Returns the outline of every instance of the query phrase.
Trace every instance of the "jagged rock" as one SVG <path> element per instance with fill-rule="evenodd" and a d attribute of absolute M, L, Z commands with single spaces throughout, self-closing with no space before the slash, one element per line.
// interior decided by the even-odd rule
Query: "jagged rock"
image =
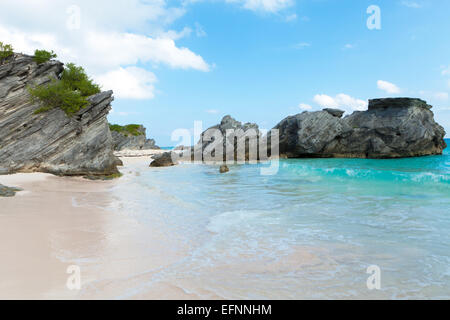
<path fill-rule="evenodd" d="M 201 139 L 192 150 L 192 155 L 195 155 L 195 159 L 203 159 L 203 161 L 211 161 L 214 157 L 214 161 L 236 160 L 238 161 L 249 160 L 257 160 L 258 156 L 257 150 L 259 141 L 261 134 L 257 125 L 253 123 L 247 123 L 243 124 L 228 115 L 222 119 L 221 123 L 206 130 L 201 134 Z M 214 134 L 216 131 L 220 136 L 221 141 L 216 141 Z M 221 152 L 223 155 L 223 160 L 216 156 L 216 152 Z M 255 154 L 251 154 L 249 146 L 254 143 L 255 148 L 251 149 Z M 242 150 L 239 150 L 238 145 L 242 145 Z M 245 139 L 246 142 L 241 142 Z"/>
<path fill-rule="evenodd" d="M 4 173 L 23 172 L 46 172 L 61 175 L 83 175 L 96 174 L 107 175 L 117 173 L 116 158 L 113 154 L 113 147 L 111 135 L 106 117 L 110 109 L 113 100 L 112 91 L 103 92 L 87 98 L 91 104 L 71 117 L 68 117 L 63 110 L 56 108 L 44 113 L 33 114 L 41 106 L 37 103 L 31 103 L 27 87 L 44 84 L 54 79 L 58 79 L 63 69 L 63 63 L 56 61 L 51 61 L 38 65 L 33 61 L 33 57 L 16 53 L 13 58 L 0 66 L 0 172 Z"/>
<path fill-rule="evenodd" d="M 175 160 L 174 160 L 176 157 L 172 155 L 172 152 L 166 152 L 164 153 L 159 155 L 155 155 L 153 158 L 153 160 L 150 165 L 150 167 L 167 167 L 176 165 L 179 163 Z"/>
<path fill-rule="evenodd" d="M 178 146 L 172 150 L 177 151 L 185 151 L 187 150 L 189 151 L 193 148 L 189 146 L 190 147 L 182 145 L 180 146 Z"/>
<path fill-rule="evenodd" d="M 325 111 L 336 117 L 340 118 L 344 115 L 345 111 L 338 109 L 329 108 L 326 108 L 322 110 Z"/>
<path fill-rule="evenodd" d="M 358 111 L 342 119 L 334 116 L 327 111 L 307 112 L 286 118 L 274 128 L 279 130 L 280 137 L 279 144 L 279 150 L 282 157 L 296 158 L 309 157 L 343 157 L 366 158 L 398 158 L 441 154 L 446 145 L 444 140 L 445 132 L 443 128 L 434 121 L 434 116 L 430 106 L 424 100 L 407 98 L 370 99 L 368 111 Z"/>
<path fill-rule="evenodd" d="M 111 131 L 112 136 L 114 145 L 114 151 L 131 150 L 143 150 L 160 149 L 156 144 L 155 139 L 146 139 L 146 128 L 140 125 L 137 131 L 141 134 L 134 136 L 136 135 L 129 134 L 125 132 L 121 132 Z"/>
<path fill-rule="evenodd" d="M 229 172 L 229 170 L 228 166 L 224 165 L 222 165 L 219 170 L 221 174 Z"/>
<path fill-rule="evenodd" d="M 23 190 L 19 188 L 15 188 L 7 187 L 5 186 L 0 184 L 0 197 L 11 197 L 15 196 L 16 192 L 22 191 Z"/>

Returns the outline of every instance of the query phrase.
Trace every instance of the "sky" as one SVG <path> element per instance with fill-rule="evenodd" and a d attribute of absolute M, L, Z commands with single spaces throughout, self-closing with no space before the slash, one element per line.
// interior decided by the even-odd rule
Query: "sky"
<path fill-rule="evenodd" d="M 155 0 L 0 0 L 0 41 L 12 44 L 16 51 L 31 54 L 37 49 L 54 50 L 62 62 L 75 62 L 84 67 L 90 76 L 106 90 L 114 90 L 113 110 L 108 117 L 110 122 L 120 124 L 138 123 L 147 127 L 147 134 L 161 146 L 172 146 L 178 143 L 170 139 L 174 130 L 184 128 L 192 131 L 195 121 L 202 121 L 203 130 L 218 123 L 227 113 L 242 122 L 256 122 L 262 129 L 270 129 L 287 116 L 328 107 L 341 108 L 348 113 L 367 109 L 368 99 L 384 97 L 419 97 L 432 104 L 436 119 L 450 135 L 450 0 L 191 0 L 177 1 Z"/>

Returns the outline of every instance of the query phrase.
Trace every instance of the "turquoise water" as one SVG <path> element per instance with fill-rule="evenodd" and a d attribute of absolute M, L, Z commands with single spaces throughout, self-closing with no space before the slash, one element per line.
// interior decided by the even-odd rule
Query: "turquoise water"
<path fill-rule="evenodd" d="M 402 299 L 407 298 L 450 298 L 450 154 L 448 148 L 442 156 L 392 160 L 320 159 L 280 160 L 278 174 L 271 176 L 260 175 L 260 169 L 264 164 L 230 166 L 229 174 L 219 175 L 217 166 L 186 164 L 170 168 L 153 169 L 127 168 L 136 172 L 115 190 L 121 208 L 151 232 L 152 228 L 164 233 L 172 242 L 164 250 L 178 251 L 180 258 L 160 270 L 148 270 L 149 276 L 132 292 L 151 290 L 158 282 L 170 283 L 189 293 L 204 297 L 217 297 L 231 299 L 317 298 L 321 299 L 372 298 Z M 381 269 L 381 290 L 368 290 L 366 269 L 373 264 Z"/>

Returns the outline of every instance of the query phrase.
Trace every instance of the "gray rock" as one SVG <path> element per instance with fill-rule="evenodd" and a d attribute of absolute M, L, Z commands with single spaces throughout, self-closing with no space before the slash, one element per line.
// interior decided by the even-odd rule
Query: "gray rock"
<path fill-rule="evenodd" d="M 209 161 L 211 157 L 208 156 L 210 155 L 215 158 L 215 153 L 218 148 L 222 149 L 217 152 L 222 152 L 224 161 L 226 160 L 231 161 L 235 160 L 239 161 L 248 160 L 258 160 L 257 148 L 261 134 L 257 125 L 253 123 L 247 123 L 243 124 L 228 115 L 222 119 L 221 123 L 204 131 L 201 136 L 202 138 L 192 150 L 192 154 L 201 152 L 201 154 L 196 154 L 195 159 L 203 159 L 203 161 Z M 222 143 L 218 144 L 211 135 L 214 130 L 218 130 L 221 134 L 222 138 Z M 246 140 L 245 147 L 243 147 L 243 152 L 238 152 L 238 141 L 245 139 Z M 255 155 L 250 154 L 249 149 L 250 143 L 256 144 Z"/>
<path fill-rule="evenodd" d="M 228 166 L 224 165 L 222 165 L 219 170 L 221 174 L 229 172 L 229 170 Z"/>
<path fill-rule="evenodd" d="M 326 108 L 322 110 L 325 111 L 336 117 L 340 118 L 344 115 L 345 111 L 338 109 Z"/>
<path fill-rule="evenodd" d="M 274 128 L 280 130 L 279 150 L 282 157 L 294 158 L 311 157 L 339 157 L 362 158 L 399 158 L 442 154 L 446 146 L 444 139 L 445 133 L 444 129 L 434 121 L 434 116 L 430 106 L 424 101 L 419 99 L 399 98 L 369 100 L 369 111 L 356 112 L 342 119 L 331 115 L 329 111 L 307 112 L 286 118 Z"/>
<path fill-rule="evenodd" d="M 15 188 L 7 187 L 5 186 L 0 184 L 0 197 L 11 197 L 15 196 L 16 192 L 22 191 L 23 190 L 19 188 Z"/>
<path fill-rule="evenodd" d="M 38 114 L 33 114 L 41 106 L 37 103 L 31 103 L 27 87 L 48 83 L 53 79 L 58 79 L 63 69 L 63 64 L 57 61 L 50 61 L 37 66 L 32 57 L 20 54 L 16 54 L 13 58 L 0 66 L 0 172 L 46 172 L 61 175 L 106 175 L 113 174 L 118 172 L 116 165 L 117 158 L 113 154 L 113 147 L 111 135 L 106 117 L 111 108 L 111 104 L 113 100 L 112 91 L 103 92 L 89 97 L 90 105 L 71 117 L 67 116 L 63 110 L 56 108 L 47 112 Z"/>
<path fill-rule="evenodd" d="M 431 110 L 432 106 L 429 105 L 423 100 L 415 98 L 384 98 L 378 99 L 369 100 L 369 110 L 380 109 L 393 108 L 397 108 L 418 107 L 425 108 Z"/>
<path fill-rule="evenodd" d="M 189 151 L 193 148 L 189 146 L 180 145 L 182 146 L 177 146 L 175 149 L 174 147 L 174 151 Z"/>
<path fill-rule="evenodd" d="M 160 149 L 156 144 L 155 139 L 146 139 L 146 128 L 141 125 L 138 130 L 142 135 L 135 136 L 130 134 L 115 132 L 117 131 L 111 131 L 112 136 L 114 145 L 114 151 L 129 150 L 143 150 Z"/>
<path fill-rule="evenodd" d="M 178 164 L 179 163 L 175 160 L 177 155 L 173 155 L 172 152 L 165 152 L 165 153 L 157 155 L 153 157 L 153 161 L 151 162 L 150 167 L 165 167 L 174 166 Z"/>

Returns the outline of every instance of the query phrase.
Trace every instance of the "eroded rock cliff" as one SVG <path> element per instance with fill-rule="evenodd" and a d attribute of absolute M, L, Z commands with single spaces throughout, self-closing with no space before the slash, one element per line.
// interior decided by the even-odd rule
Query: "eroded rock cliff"
<path fill-rule="evenodd" d="M 282 157 L 294 158 L 311 157 L 343 157 L 366 158 L 395 158 L 434 155 L 441 154 L 446 145 L 444 140 L 445 132 L 441 126 L 435 122 L 432 107 L 422 100 L 409 98 L 388 98 L 369 100 L 369 110 L 356 112 L 342 119 L 343 112 L 333 109 L 315 112 L 306 112 L 289 117 L 281 121 L 275 128 L 280 131 L 279 150 Z"/>
<path fill-rule="evenodd" d="M 108 175 L 118 172 L 116 165 L 119 161 L 113 154 L 113 143 L 106 116 L 111 108 L 111 104 L 113 100 L 112 91 L 103 92 L 88 98 L 90 105 L 82 109 L 70 118 L 63 110 L 56 108 L 44 113 L 35 114 L 41 105 L 31 102 L 28 87 L 49 83 L 53 79 L 58 79 L 63 69 L 63 64 L 57 61 L 51 61 L 38 65 L 31 56 L 16 54 L 0 65 L 0 174 L 4 174 L 16 172 L 46 172 L 61 175 Z"/>
<path fill-rule="evenodd" d="M 217 153 L 218 152 L 222 153 L 223 159 L 229 161 L 235 160 L 239 161 L 248 160 L 257 160 L 258 156 L 258 145 L 261 134 L 258 125 L 253 123 L 242 123 L 227 115 L 222 119 L 220 124 L 214 126 L 204 131 L 201 136 L 201 140 L 197 144 L 191 152 L 196 155 L 195 159 L 202 159 L 202 155 L 204 161 L 216 160 L 220 160 Z"/>
<path fill-rule="evenodd" d="M 125 130 L 120 132 L 118 131 L 111 130 L 114 146 L 115 151 L 127 150 L 143 150 L 160 149 L 156 144 L 155 139 L 146 139 L 146 128 L 140 124 L 135 130 L 138 134 L 133 134 L 126 131 Z"/>

